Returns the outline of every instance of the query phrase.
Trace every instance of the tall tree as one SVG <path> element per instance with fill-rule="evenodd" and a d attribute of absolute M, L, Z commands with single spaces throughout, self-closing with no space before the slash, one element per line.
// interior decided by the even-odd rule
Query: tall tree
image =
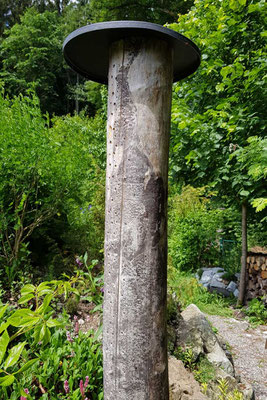
<path fill-rule="evenodd" d="M 4 81 L 6 92 L 11 95 L 16 95 L 20 93 L 24 93 L 29 87 L 34 86 L 40 99 L 42 110 L 58 114 L 67 112 L 67 95 L 66 91 L 67 81 L 66 71 L 63 66 L 62 45 L 64 35 L 63 34 L 60 19 L 56 12 L 45 11 L 44 13 L 39 13 L 34 9 L 29 9 L 21 18 L 21 23 L 13 26 L 7 33 L 6 38 L 2 41 L 0 53 L 0 59 L 2 63 L 2 69 L 0 73 L 0 78 Z"/>
<path fill-rule="evenodd" d="M 264 22 L 263 1 L 251 0 L 248 5 L 246 0 L 196 0 L 195 5 L 187 15 L 180 17 L 178 24 L 172 24 L 173 28 L 193 39 L 203 51 L 201 67 L 194 76 L 176 85 L 173 104 L 173 122 L 171 156 L 171 174 L 173 179 L 181 179 L 188 183 L 201 186 L 209 184 L 221 194 L 245 209 L 247 202 L 261 196 L 264 187 L 262 178 L 256 182 L 252 180 L 244 163 L 236 157 L 235 151 L 247 145 L 247 140 L 252 136 L 262 137 L 264 133 L 264 105 L 266 101 L 266 93 L 263 88 L 265 71 L 264 56 Z"/>
<path fill-rule="evenodd" d="M 176 21 L 178 13 L 186 13 L 193 4 L 193 0 L 139 0 L 135 1 L 127 0 L 104 0 L 100 2 L 97 0 L 91 0 L 90 4 L 94 14 L 95 21 L 122 20 L 140 20 L 163 24 Z"/>

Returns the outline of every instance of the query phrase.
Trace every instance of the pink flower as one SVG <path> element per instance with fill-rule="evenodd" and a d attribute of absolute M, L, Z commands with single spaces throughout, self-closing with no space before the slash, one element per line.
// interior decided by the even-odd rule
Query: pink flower
<path fill-rule="evenodd" d="M 26 388 L 25 387 L 24 392 L 27 394 L 29 394 L 29 390 Z M 22 397 L 21 395 L 20 400 L 27 400 L 27 398 L 23 396 Z"/>
<path fill-rule="evenodd" d="M 74 331 L 75 335 L 78 335 L 79 331 L 79 323 L 77 320 L 75 323 Z"/>
<path fill-rule="evenodd" d="M 70 390 L 69 388 L 69 384 L 67 380 L 65 380 L 64 383 L 64 389 L 66 394 L 68 394 Z"/>
<path fill-rule="evenodd" d="M 80 379 L 80 385 L 79 383 L 80 391 L 83 398 L 85 394 L 84 388 L 85 390 L 83 383 L 82 379 L 81 381 Z"/>
<path fill-rule="evenodd" d="M 85 379 L 84 387 L 85 389 L 88 385 L 89 381 L 89 376 L 86 376 Z"/>
<path fill-rule="evenodd" d="M 73 340 L 69 331 L 66 331 L 67 341 L 71 343 L 73 342 Z"/>

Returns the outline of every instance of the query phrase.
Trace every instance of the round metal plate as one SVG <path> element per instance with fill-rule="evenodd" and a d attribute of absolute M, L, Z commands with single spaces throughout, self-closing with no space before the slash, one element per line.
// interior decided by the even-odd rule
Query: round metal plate
<path fill-rule="evenodd" d="M 88 79 L 104 84 L 108 83 L 109 51 L 110 44 L 117 40 L 132 36 L 150 36 L 165 40 L 173 44 L 174 52 L 173 82 L 175 82 L 182 79 L 191 74 L 197 69 L 200 63 L 200 51 L 196 45 L 184 36 L 172 30 L 153 23 L 134 21 L 113 21 L 109 22 L 97 23 L 80 28 L 71 33 L 65 40 L 63 46 L 63 50 L 65 59 L 72 69 Z"/>

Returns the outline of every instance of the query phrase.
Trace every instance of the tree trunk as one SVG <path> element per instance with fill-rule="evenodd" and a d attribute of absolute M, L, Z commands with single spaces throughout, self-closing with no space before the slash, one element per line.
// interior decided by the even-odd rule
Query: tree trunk
<path fill-rule="evenodd" d="M 247 252 L 247 206 L 246 202 L 243 202 L 242 205 L 242 246 L 241 267 L 241 271 L 239 289 L 239 294 L 238 298 L 237 305 L 241 306 L 244 304 L 246 289 L 246 274 Z"/>
<path fill-rule="evenodd" d="M 172 78 L 172 50 L 166 42 L 156 39 L 129 38 L 112 44 L 110 54 L 107 138 L 106 211 L 105 240 L 105 279 L 103 348 L 104 362 L 104 400 L 169 400 L 168 381 L 166 317 L 167 259 L 167 189 L 169 136 Z"/>

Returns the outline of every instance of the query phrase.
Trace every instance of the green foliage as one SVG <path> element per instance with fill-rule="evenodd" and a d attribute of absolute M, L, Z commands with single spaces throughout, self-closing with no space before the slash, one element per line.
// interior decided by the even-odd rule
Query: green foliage
<path fill-rule="evenodd" d="M 251 178 L 253 180 L 253 184 L 256 185 L 260 181 L 265 179 L 267 175 L 267 138 L 262 138 L 255 136 L 251 136 L 247 141 L 247 145 L 243 147 L 239 147 L 231 156 L 236 157 L 241 166 L 242 170 L 246 169 L 248 174 Z M 260 212 L 266 207 L 267 203 L 267 197 L 260 197 L 252 200 L 252 206 L 256 208 L 256 212 Z M 263 191 L 258 194 L 264 194 Z"/>
<path fill-rule="evenodd" d="M 81 116 L 54 118 L 52 122 L 42 116 L 36 96 L 31 95 L 24 97 L 18 97 L 11 100 L 0 96 L 0 135 L 1 139 L 0 164 L 0 274 L 6 274 L 10 285 L 22 265 L 25 271 L 33 261 L 42 268 L 51 268 L 52 277 L 61 270 L 67 270 L 62 250 L 74 253 L 83 253 L 88 250 L 90 260 L 99 256 L 99 252 L 103 247 L 104 215 L 104 171 L 105 165 L 104 120 L 98 115 L 93 121 Z"/>
<path fill-rule="evenodd" d="M 65 73 L 63 67 L 62 46 L 63 36 L 59 21 L 59 17 L 57 13 L 47 11 L 41 14 L 34 9 L 29 9 L 21 18 L 21 23 L 13 26 L 10 30 L 5 32 L 7 36 L 2 42 L 0 55 L 3 67 L 0 73 L 0 78 L 4 80 L 7 93 L 13 96 L 21 93 L 25 93 L 29 87 L 35 87 L 37 93 L 39 97 L 42 109 L 51 113 L 61 113 L 67 111 L 65 107 L 66 101 L 64 98 L 66 95 L 66 83 L 64 83 Z M 58 101 L 59 95 L 61 102 Z"/>
<path fill-rule="evenodd" d="M 191 349 L 193 348 L 188 347 L 184 349 L 182 347 L 178 347 L 174 352 L 174 356 L 178 359 L 182 361 L 185 367 L 186 368 L 188 368 L 191 372 L 196 366 L 196 362 L 193 350 Z"/>
<path fill-rule="evenodd" d="M 241 202 L 245 199 L 253 200 L 261 194 L 263 187 L 263 179 L 255 181 L 248 172 L 250 167 L 231 155 L 239 148 L 246 146 L 247 139 L 252 136 L 262 137 L 264 130 L 264 105 L 266 101 L 266 94 L 264 90 L 265 62 L 264 31 L 264 2 L 252 0 L 248 7 L 244 1 L 232 0 L 196 0 L 188 14 L 179 17 L 179 23 L 169 26 L 194 40 L 202 50 L 202 63 L 195 75 L 175 85 L 174 92 L 172 118 L 173 125 L 171 147 L 171 175 L 174 180 L 180 179 L 197 186 L 208 184 L 234 202 Z"/>
<path fill-rule="evenodd" d="M 182 0 L 177 1 L 171 0 L 139 0 L 134 2 L 122 0 L 103 0 L 100 2 L 96 0 L 91 0 L 90 3 L 93 20 L 96 22 L 102 21 L 119 20 L 135 20 L 148 21 L 160 24 L 162 24 L 175 21 L 179 11 L 183 13 L 187 11 L 194 2 L 191 0 L 186 1 Z"/>
<path fill-rule="evenodd" d="M 265 325 L 267 322 L 267 310 L 264 304 L 264 303 L 263 299 L 259 299 L 255 298 L 250 301 L 248 307 L 244 308 L 245 315 L 246 314 L 249 318 L 249 322 L 253 325 L 255 326 L 260 325 Z"/>
<path fill-rule="evenodd" d="M 55 299 L 64 297 L 66 301 L 71 293 L 81 296 L 77 289 L 83 282 L 82 278 L 78 275 L 68 280 L 63 280 L 44 282 L 36 286 L 31 284 L 25 285 L 21 291 L 21 296 L 18 302 L 20 308 L 9 310 L 8 305 L 0 306 L 0 384 L 4 396 L 2 400 L 17 399 L 23 389 L 29 388 L 30 392 L 29 398 L 58 399 L 57 394 L 62 394 L 64 399 L 70 397 L 64 397 L 64 381 L 68 381 L 71 398 L 79 400 L 84 398 L 79 388 L 80 379 L 85 380 L 86 376 L 91 376 L 85 392 L 93 399 L 102 399 L 102 361 L 101 346 L 98 340 L 101 329 L 97 332 L 82 333 L 75 320 L 69 332 L 62 329 L 63 326 L 69 325 L 68 318 L 64 313 L 61 319 L 55 318 Z M 41 387 L 43 395 L 39 394 Z M 10 342 L 15 342 L 14 346 Z"/>
<path fill-rule="evenodd" d="M 77 292 L 77 290 L 71 286 L 78 281 L 78 276 L 68 281 L 62 281 L 44 282 L 37 286 L 31 285 L 25 285 L 21 291 L 21 296 L 18 302 L 21 305 L 28 305 L 14 311 L 5 319 L 3 319 L 8 305 L 0 307 L 0 320 L 2 319 L 0 330 L 1 335 L 0 340 L 0 385 L 5 387 L 12 385 L 19 375 L 29 369 L 32 365 L 38 361 L 38 358 L 28 358 L 29 353 L 24 350 L 25 346 L 30 344 L 27 341 L 18 342 L 15 346 L 9 348 L 10 343 L 14 340 L 16 341 L 30 331 L 32 339 L 30 345 L 36 350 L 36 344 L 44 346 L 50 341 L 51 335 L 51 328 L 57 327 L 62 325 L 58 320 L 53 318 L 54 312 L 50 305 L 53 298 L 64 293 L 66 297 L 69 292 Z M 30 306 L 34 300 L 34 309 Z"/>
<path fill-rule="evenodd" d="M 77 257 L 76 262 L 79 267 L 78 272 L 83 280 L 82 284 L 83 284 L 82 288 L 83 294 L 83 299 L 91 303 L 92 301 L 95 305 L 94 311 L 102 311 L 103 297 L 104 290 L 103 283 L 104 278 L 102 268 L 99 264 L 97 260 L 92 260 L 90 265 L 88 265 L 88 255 L 86 252 L 83 257 Z"/>
<path fill-rule="evenodd" d="M 93 331 L 86 333 L 80 331 L 69 342 L 66 337 L 66 331 L 61 329 L 57 329 L 51 338 L 50 345 L 42 349 L 39 354 L 40 364 L 34 366 L 31 370 L 31 374 L 23 376 L 23 387 L 31 388 L 30 391 L 32 398 L 36 398 L 35 396 L 40 395 L 40 391 L 37 385 L 35 387 L 31 385 L 31 380 L 33 376 L 46 391 L 40 398 L 53 400 L 64 399 L 69 399 L 78 400 L 82 399 L 81 393 L 79 387 L 80 380 L 85 381 L 87 375 L 89 378 L 89 384 L 86 390 L 87 397 L 93 400 L 99 400 L 103 399 L 103 375 L 102 358 L 101 343 L 95 339 Z M 69 395 L 65 395 L 64 386 L 64 381 L 68 381 L 69 389 Z M 14 393 L 18 389 L 14 387 Z"/>
<path fill-rule="evenodd" d="M 183 347 L 179 347 L 175 349 L 174 354 L 175 357 L 183 362 L 185 368 L 189 369 L 193 373 L 196 380 L 201 384 L 209 383 L 210 381 L 214 380 L 216 375 L 214 366 L 212 364 L 206 357 L 202 355 L 197 359 L 195 359 L 194 353 L 191 347 L 181 348 Z"/>
<path fill-rule="evenodd" d="M 168 283 L 171 293 L 175 293 L 177 299 L 181 305 L 182 309 L 193 303 L 202 311 L 207 313 L 211 315 L 219 315 L 224 316 L 231 317 L 233 313 L 229 306 L 231 304 L 231 300 L 223 297 L 215 293 L 211 293 L 199 283 L 195 277 L 188 273 L 182 273 L 173 267 L 169 267 L 168 274 Z"/>
<path fill-rule="evenodd" d="M 222 221 L 222 211 L 210 208 L 208 208 L 209 202 L 207 198 L 200 196 L 204 194 L 204 189 L 195 189 L 189 186 L 183 189 L 181 195 L 176 195 L 171 198 L 170 205 L 169 246 L 169 252 L 173 265 L 183 271 L 196 271 L 201 268 L 207 266 L 213 266 L 218 264 L 220 251 L 218 243 L 218 237 L 217 230 L 220 226 Z"/>
<path fill-rule="evenodd" d="M 236 389 L 231 392 L 229 389 L 229 386 L 227 380 L 223 379 L 220 379 L 218 383 L 218 387 L 220 395 L 219 394 L 218 400 L 243 400 L 244 398 L 243 394 Z"/>

